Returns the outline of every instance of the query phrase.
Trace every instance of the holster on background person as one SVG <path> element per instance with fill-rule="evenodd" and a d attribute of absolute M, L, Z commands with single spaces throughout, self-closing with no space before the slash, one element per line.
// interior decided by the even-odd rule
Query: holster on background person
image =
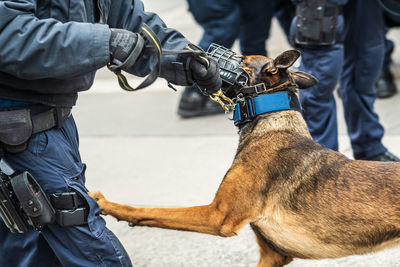
<path fill-rule="evenodd" d="M 326 0 L 301 0 L 296 5 L 296 15 L 297 19 L 296 24 L 296 32 L 294 38 L 295 45 L 315 45 L 319 46 L 324 45 L 334 45 L 340 38 L 340 37 L 336 29 L 337 22 L 340 11 L 339 6 L 331 3 Z"/>

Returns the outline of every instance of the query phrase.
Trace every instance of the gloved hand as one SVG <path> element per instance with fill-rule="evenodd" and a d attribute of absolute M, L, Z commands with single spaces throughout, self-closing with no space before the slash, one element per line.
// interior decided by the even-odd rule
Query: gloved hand
<path fill-rule="evenodd" d="M 207 57 L 204 52 L 204 55 L 191 55 L 189 58 L 187 74 L 187 79 L 189 83 L 196 83 L 204 94 L 210 95 L 216 92 L 221 88 L 222 84 L 222 80 L 219 73 L 219 65 L 213 58 Z M 187 49 L 197 51 L 204 51 L 194 45 L 189 45 Z"/>
<path fill-rule="evenodd" d="M 111 28 L 111 32 L 110 41 L 110 62 L 118 66 L 124 70 L 128 69 L 134 65 L 141 53 L 143 49 L 144 40 L 139 34 L 127 30 Z"/>
<path fill-rule="evenodd" d="M 190 60 L 189 65 L 189 70 L 191 74 L 193 80 L 200 88 L 205 94 L 209 95 L 216 92 L 220 89 L 222 84 L 222 80 L 219 74 L 219 68 L 218 64 L 215 60 L 208 57 L 195 57 Z"/>

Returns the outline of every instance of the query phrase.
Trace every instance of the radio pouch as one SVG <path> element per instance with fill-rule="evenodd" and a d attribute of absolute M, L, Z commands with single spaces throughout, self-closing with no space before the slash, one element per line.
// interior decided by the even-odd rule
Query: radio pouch
<path fill-rule="evenodd" d="M 25 171 L 25 172 L 11 178 L 11 185 L 15 194 L 15 195 L 19 202 L 21 208 L 25 214 L 27 218 L 28 223 L 33 226 L 35 230 L 39 231 L 46 225 L 54 222 L 55 218 L 55 211 L 46 195 L 40 186 L 30 173 Z"/>

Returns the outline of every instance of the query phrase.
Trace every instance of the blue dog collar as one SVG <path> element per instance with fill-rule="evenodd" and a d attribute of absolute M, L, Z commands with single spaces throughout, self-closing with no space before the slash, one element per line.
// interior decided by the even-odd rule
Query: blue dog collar
<path fill-rule="evenodd" d="M 256 97 L 248 97 L 243 101 L 236 103 L 236 107 L 234 111 L 233 119 L 236 126 L 252 121 L 255 117 L 262 114 L 285 110 L 300 110 L 300 106 L 297 97 L 294 93 L 286 91 L 282 91 L 282 92 L 260 95 Z"/>

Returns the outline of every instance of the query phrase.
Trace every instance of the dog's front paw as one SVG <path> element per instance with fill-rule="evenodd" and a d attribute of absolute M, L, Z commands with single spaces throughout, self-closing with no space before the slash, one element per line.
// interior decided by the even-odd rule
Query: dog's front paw
<path fill-rule="evenodd" d="M 101 214 L 106 215 L 108 215 L 107 214 L 104 209 L 107 202 L 106 198 L 104 196 L 101 192 L 97 191 L 93 192 L 89 192 L 88 195 L 94 199 L 95 199 L 99 206 L 101 211 Z"/>
<path fill-rule="evenodd" d="M 97 201 L 98 202 L 104 200 L 106 200 L 104 196 L 101 192 L 97 191 L 93 192 L 90 192 L 88 193 L 90 197 L 91 197 Z"/>

